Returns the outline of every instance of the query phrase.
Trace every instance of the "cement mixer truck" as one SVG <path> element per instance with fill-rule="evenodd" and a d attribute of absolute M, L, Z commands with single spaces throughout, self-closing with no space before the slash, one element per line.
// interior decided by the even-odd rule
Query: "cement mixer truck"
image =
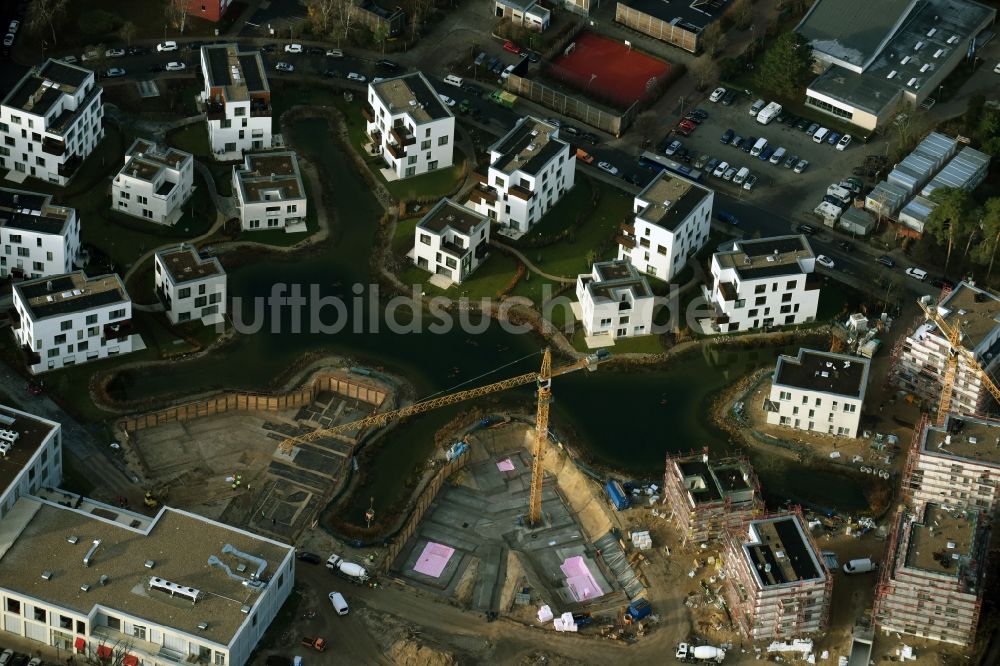
<path fill-rule="evenodd" d="M 704 664 L 713 663 L 722 663 L 725 658 L 725 650 L 712 646 L 705 645 L 697 646 L 686 643 L 680 643 L 677 650 L 676 657 L 679 661 L 695 662 Z"/>
<path fill-rule="evenodd" d="M 365 568 L 358 564 L 346 561 L 336 554 L 332 554 L 326 563 L 327 569 L 333 572 L 352 582 L 360 584 L 368 581 L 369 576 Z"/>

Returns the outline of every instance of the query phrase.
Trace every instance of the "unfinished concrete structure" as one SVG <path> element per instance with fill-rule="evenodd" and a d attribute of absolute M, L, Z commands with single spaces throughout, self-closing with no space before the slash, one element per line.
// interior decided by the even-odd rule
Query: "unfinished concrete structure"
<path fill-rule="evenodd" d="M 801 514 L 797 511 L 749 521 L 740 528 L 730 529 L 724 558 L 726 577 L 724 592 L 735 621 L 746 636 L 754 641 L 798 637 L 820 631 L 826 627 L 829 615 L 832 580 L 820 556 L 820 551 L 807 531 Z"/>
<path fill-rule="evenodd" d="M 711 461 L 707 454 L 667 455 L 663 491 L 665 503 L 669 504 L 674 524 L 681 533 L 683 542 L 702 543 L 722 537 L 727 529 L 735 528 L 763 514 L 764 506 L 757 478 L 748 459 L 741 457 L 729 457 Z"/>
<path fill-rule="evenodd" d="M 949 510 L 937 504 L 927 504 L 922 514 L 900 510 L 891 535 L 875 598 L 874 615 L 877 625 L 885 632 L 904 633 L 961 645 L 970 645 L 974 640 L 983 598 L 990 528 L 983 513 Z"/>
<path fill-rule="evenodd" d="M 997 509 L 1000 484 L 1000 449 L 996 446 L 1000 438 L 1000 421 L 958 416 L 950 413 L 942 427 L 931 425 L 925 416 L 915 431 L 904 477 L 903 488 L 916 514 L 920 514 L 929 503 L 936 503 L 949 509 L 981 511 L 991 517 Z"/>

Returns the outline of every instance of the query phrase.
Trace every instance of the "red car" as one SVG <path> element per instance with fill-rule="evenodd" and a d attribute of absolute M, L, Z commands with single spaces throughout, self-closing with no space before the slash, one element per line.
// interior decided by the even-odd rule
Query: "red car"
<path fill-rule="evenodd" d="M 697 124 L 690 120 L 685 120 L 679 121 L 678 126 L 689 130 L 690 131 L 695 131 Z"/>
<path fill-rule="evenodd" d="M 503 49 L 515 54 L 521 54 L 522 49 L 511 41 L 506 41 L 503 46 Z"/>
<path fill-rule="evenodd" d="M 675 133 L 686 137 L 690 135 L 692 131 L 689 127 L 679 124 L 673 130 Z"/>

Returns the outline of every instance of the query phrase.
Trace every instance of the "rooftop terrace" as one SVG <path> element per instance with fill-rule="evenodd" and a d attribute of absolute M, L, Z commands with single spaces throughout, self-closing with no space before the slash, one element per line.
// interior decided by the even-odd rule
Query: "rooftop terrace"
<path fill-rule="evenodd" d="M 490 147 L 490 151 L 497 155 L 490 166 L 508 174 L 518 170 L 533 175 L 537 173 L 564 149 L 568 149 L 568 144 L 555 136 L 559 131 L 555 126 L 532 117 L 526 117 L 518 121 L 512 130 Z"/>
<path fill-rule="evenodd" d="M 963 281 L 938 305 L 938 312 L 950 326 L 960 326 L 963 335 L 962 344 L 968 349 L 976 352 L 985 351 L 979 349 L 980 345 L 987 341 L 1000 324 L 1000 298 L 990 292 Z"/>
<path fill-rule="evenodd" d="M 789 235 L 753 240 L 738 241 L 734 250 L 715 254 L 715 258 L 721 269 L 734 268 L 741 279 L 756 279 L 789 275 L 797 275 L 805 272 L 801 262 L 815 257 L 811 247 L 803 235 Z"/>
<path fill-rule="evenodd" d="M 73 209 L 51 204 L 51 195 L 0 188 L 0 227 L 46 234 L 59 234 L 63 233 L 73 213 Z"/>
<path fill-rule="evenodd" d="M 247 101 L 252 93 L 270 92 L 260 53 L 256 51 L 240 51 L 236 44 L 215 44 L 201 47 L 201 60 L 207 64 L 207 86 L 214 88 L 222 88 L 227 101 Z"/>
<path fill-rule="evenodd" d="M 40 116 L 46 115 L 55 104 L 65 95 L 74 95 L 79 87 L 85 83 L 94 74 L 89 70 L 54 59 L 50 59 L 33 68 L 21 78 L 19 82 L 11 89 L 3 99 L 3 105 L 20 109 L 25 112 Z"/>
<path fill-rule="evenodd" d="M 634 298 L 652 297 L 652 292 L 645 277 L 634 268 L 629 262 L 622 260 L 616 260 L 595 263 L 592 268 L 592 273 L 578 276 L 595 301 L 605 300 L 620 301 L 619 293 L 631 291 Z"/>
<path fill-rule="evenodd" d="M 971 557 L 975 549 L 978 520 L 975 514 L 968 514 L 961 512 L 949 512 L 937 505 L 928 504 L 922 522 L 912 523 L 906 548 L 905 563 L 907 567 L 958 577 L 962 563 Z"/>
<path fill-rule="evenodd" d="M 456 203 L 450 199 L 446 198 L 441 200 L 419 221 L 418 227 L 441 234 L 448 228 L 465 235 L 470 235 L 477 226 L 489 220 L 485 217 L 465 206 Z"/>
<path fill-rule="evenodd" d="M 88 278 L 82 270 L 72 273 L 55 277 L 43 278 L 22 282 L 14 286 L 15 293 L 20 294 L 20 299 L 33 319 L 38 320 L 52 316 L 65 315 L 118 303 L 128 302 L 129 298 L 122 281 L 116 273 L 92 278 Z"/>

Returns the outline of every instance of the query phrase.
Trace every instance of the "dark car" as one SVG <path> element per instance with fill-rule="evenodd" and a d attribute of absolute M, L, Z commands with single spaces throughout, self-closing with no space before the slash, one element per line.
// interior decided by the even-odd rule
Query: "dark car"
<path fill-rule="evenodd" d="M 321 47 L 317 47 L 313 46 L 314 47 L 306 47 L 305 53 L 309 55 L 317 55 L 324 56 L 327 50 Z"/>
<path fill-rule="evenodd" d="M 762 161 L 768 161 L 773 154 L 775 150 L 770 146 L 766 146 L 760 153 L 757 158 Z"/>
<path fill-rule="evenodd" d="M 150 53 L 150 49 L 143 47 L 132 47 L 126 50 L 129 56 L 147 55 Z"/>
<path fill-rule="evenodd" d="M 784 123 L 790 115 L 788 112 L 783 110 L 775 117 L 775 121 L 779 123 Z"/>
<path fill-rule="evenodd" d="M 813 235 L 817 233 L 817 229 L 811 225 L 805 224 L 799 224 L 796 228 L 797 232 L 807 235 Z"/>
<path fill-rule="evenodd" d="M 571 125 L 563 124 L 560 128 L 560 132 L 572 136 L 579 136 L 581 133 L 580 129 Z"/>
<path fill-rule="evenodd" d="M 393 61 L 384 59 L 380 60 L 376 63 L 377 66 L 385 69 L 389 69 L 393 70 L 400 69 L 400 65 Z"/>
<path fill-rule="evenodd" d="M 708 112 L 700 108 L 696 108 L 690 113 L 702 121 L 706 120 L 709 116 Z"/>
<path fill-rule="evenodd" d="M 329 69 L 324 71 L 323 75 L 328 78 L 342 78 L 342 73 L 338 70 Z"/>
<path fill-rule="evenodd" d="M 838 246 L 845 252 L 853 252 L 855 246 L 852 242 L 843 240 L 838 243 Z"/>
<path fill-rule="evenodd" d="M 893 259 L 887 255 L 881 255 L 874 260 L 878 263 L 889 268 L 895 268 L 895 263 Z"/>
<path fill-rule="evenodd" d="M 725 222 L 732 225 L 739 225 L 739 221 L 736 216 L 724 210 L 718 210 L 716 213 L 716 217 Z"/>
<path fill-rule="evenodd" d="M 684 120 L 688 120 L 696 124 L 701 124 L 702 120 L 699 116 L 695 115 L 692 111 L 683 116 Z"/>
<path fill-rule="evenodd" d="M 742 149 L 744 153 L 750 153 L 753 147 L 757 143 L 757 138 L 752 136 L 745 139 L 740 147 L 741 151 Z"/>
<path fill-rule="evenodd" d="M 800 119 L 797 115 L 792 114 L 788 114 L 783 120 L 783 124 L 790 127 L 794 127 L 795 125 Z"/>
<path fill-rule="evenodd" d="M 935 277 L 929 280 L 930 286 L 942 289 L 946 288 L 950 289 L 954 289 L 955 283 L 948 279 L 943 277 Z"/>
<path fill-rule="evenodd" d="M 199 51 L 204 44 L 199 41 L 188 43 L 185 48 L 190 51 Z"/>
<path fill-rule="evenodd" d="M 317 565 L 322 563 L 322 558 L 318 555 L 314 553 L 306 551 L 300 551 L 296 554 L 296 558 L 300 561 L 308 563 Z"/>
<path fill-rule="evenodd" d="M 152 73 L 156 73 L 165 71 L 165 69 L 164 65 L 158 64 L 154 64 L 149 68 L 149 72 Z"/>
<path fill-rule="evenodd" d="M 831 204 L 840 208 L 845 208 L 845 203 L 840 199 L 831 195 L 824 195 L 823 201 Z"/>
<path fill-rule="evenodd" d="M 486 66 L 489 71 L 493 71 L 499 62 L 500 62 L 498 58 L 494 56 L 495 57 L 491 57 Z"/>
<path fill-rule="evenodd" d="M 811 124 L 811 121 L 805 118 L 801 118 L 795 123 L 795 128 L 796 128 L 802 131 L 806 131 Z"/>
<path fill-rule="evenodd" d="M 798 162 L 800 158 L 796 155 L 791 155 L 784 160 L 783 166 L 787 169 L 792 169 Z"/>
<path fill-rule="evenodd" d="M 730 142 L 733 138 L 735 134 L 734 129 L 728 129 L 721 135 L 720 140 L 721 143 L 726 144 Z"/>
<path fill-rule="evenodd" d="M 711 174 L 715 169 L 720 161 L 716 158 L 712 158 L 705 166 L 705 172 Z"/>
<path fill-rule="evenodd" d="M 596 134 L 587 132 L 581 134 L 579 138 L 584 141 L 592 145 L 596 145 L 600 142 L 600 138 Z"/>
<path fill-rule="evenodd" d="M 293 666 L 293 660 L 281 655 L 273 654 L 266 657 L 266 666 Z"/>
<path fill-rule="evenodd" d="M 636 186 L 641 186 L 641 182 L 639 176 L 633 173 L 625 176 L 624 180 L 629 183 Z"/>
<path fill-rule="evenodd" d="M 744 139 L 741 135 L 735 134 L 730 141 L 730 145 L 739 149 L 742 145 Z"/>
<path fill-rule="evenodd" d="M 540 56 L 537 52 L 528 50 L 523 50 L 521 55 L 526 58 L 532 63 L 536 63 L 540 61 Z"/>
<path fill-rule="evenodd" d="M 468 93 L 478 95 L 482 95 L 482 89 L 475 85 L 471 84 L 466 84 L 462 86 L 462 90 Z"/>
<path fill-rule="evenodd" d="M 261 53 L 273 53 L 276 49 L 275 45 L 271 44 L 266 44 L 260 47 Z"/>

